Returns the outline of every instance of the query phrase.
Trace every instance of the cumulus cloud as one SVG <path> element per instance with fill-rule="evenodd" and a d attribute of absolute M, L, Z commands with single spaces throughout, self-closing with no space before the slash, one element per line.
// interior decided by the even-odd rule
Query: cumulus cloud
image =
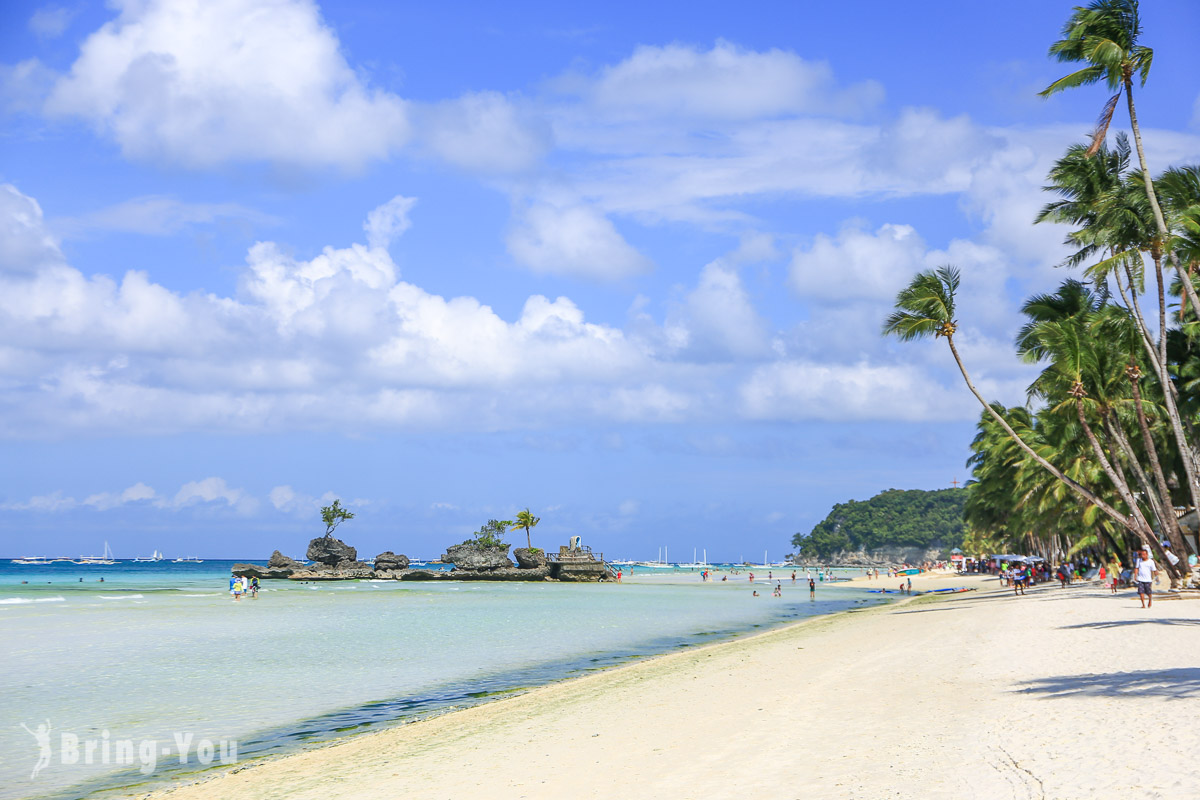
<path fill-rule="evenodd" d="M 366 232 L 369 246 L 373 248 L 386 248 L 412 225 L 408 216 L 418 199 L 398 195 L 370 212 L 363 226 Z"/>
<path fill-rule="evenodd" d="M 473 297 L 440 297 L 402 280 L 386 249 L 359 244 L 325 250 L 310 260 L 298 259 L 269 241 L 251 247 L 235 298 L 203 293 L 180 294 L 153 282 L 146 273 L 131 270 L 118 280 L 102 275 L 87 277 L 69 265 L 45 230 L 38 205 L 11 187 L 4 187 L 10 218 L 0 225 L 0 252 L 11 252 L 18 263 L 0 275 L 0 378 L 25 389 L 0 397 L 9 434 L 37 427 L 135 428 L 144 432 L 220 427 L 236 430 L 299 426 L 308 428 L 443 425 L 491 428 L 542 423 L 555 416 L 673 419 L 692 405 L 690 386 L 663 387 L 667 374 L 687 369 L 656 360 L 653 346 L 614 327 L 592 323 L 570 298 L 530 295 L 517 318 L 507 321 Z M 367 230 L 395 229 L 396 207 L 373 213 Z M 26 391 L 41 399 L 28 404 Z"/>
<path fill-rule="evenodd" d="M 336 34 L 322 20 L 315 4 L 304 0 L 218 0 L 180 3 L 167 0 L 118 0 L 118 16 L 85 39 L 72 69 L 58 80 L 45 103 L 48 114 L 81 117 L 115 139 L 127 157 L 168 161 L 201 168 L 230 161 L 263 160 L 293 164 L 355 168 L 370 160 L 384 158 L 404 142 L 410 130 L 405 102 L 395 95 L 369 87 L 343 57 Z"/>
<path fill-rule="evenodd" d="M 719 259 L 702 268 L 697 286 L 686 294 L 683 300 L 668 317 L 665 331 L 669 342 L 700 360 L 715 359 L 754 359 L 768 353 L 769 344 L 767 324 L 759 315 L 745 289 L 737 270 Z"/>
<path fill-rule="evenodd" d="M 169 503 L 173 508 L 183 508 L 199 504 L 223 504 L 242 513 L 252 513 L 258 508 L 258 501 L 242 489 L 229 487 L 224 479 L 217 477 L 210 477 L 199 481 L 195 481 L 184 484 Z"/>
<path fill-rule="evenodd" d="M 639 47 L 626 59 L 605 69 L 585 91 L 590 100 L 608 112 L 646 114 L 667 117 L 679 115 L 728 119 L 745 119 L 801 112 L 856 114 L 876 105 L 883 97 L 882 87 L 873 80 L 849 87 L 839 87 L 828 64 L 806 61 L 793 53 L 775 49 L 762 52 L 744 49 L 723 39 L 707 50 L 681 44 Z"/>
<path fill-rule="evenodd" d="M 651 268 L 651 262 L 624 239 L 611 221 L 594 208 L 583 205 L 559 206 L 547 203 L 535 203 L 521 212 L 507 238 L 508 250 L 517 261 L 537 272 L 607 280 L 620 279 L 646 272 Z"/>

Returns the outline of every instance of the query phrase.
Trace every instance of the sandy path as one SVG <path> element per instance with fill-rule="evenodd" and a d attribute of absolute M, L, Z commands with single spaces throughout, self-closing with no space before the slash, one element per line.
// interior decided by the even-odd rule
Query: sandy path
<path fill-rule="evenodd" d="M 380 733 L 360 737 L 155 795 L 171 800 L 293 798 L 320 800 L 375 797 L 450 798 L 897 798 L 1179 798 L 1200 796 L 1200 723 L 1200 601 L 1162 601 L 1147 613 L 1129 593 L 1116 597 L 1090 587 L 1046 587 L 1019 598 L 997 591 L 982 591 L 819 619 L 760 636 L 654 659 Z M 939 582 L 922 577 L 913 587 Z"/>

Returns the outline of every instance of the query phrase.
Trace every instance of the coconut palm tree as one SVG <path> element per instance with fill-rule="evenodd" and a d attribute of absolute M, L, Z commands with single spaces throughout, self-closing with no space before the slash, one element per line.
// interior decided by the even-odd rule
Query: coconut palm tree
<path fill-rule="evenodd" d="M 517 513 L 515 521 L 510 530 L 524 529 L 527 535 L 527 545 L 530 550 L 532 548 L 530 533 L 530 529 L 535 526 L 540 522 L 540 518 L 533 515 L 530 510 L 527 508 Z"/>
<path fill-rule="evenodd" d="M 968 388 L 984 408 L 1016 443 L 1035 461 L 1083 499 L 1099 508 L 1117 523 L 1140 535 L 1143 531 L 1137 523 L 1119 512 L 1103 499 L 1069 476 L 1036 451 L 1016 433 L 1003 415 L 984 399 L 972 382 L 954 343 L 957 322 L 954 318 L 955 310 L 955 298 L 961 279 L 959 269 L 947 265 L 936 269 L 921 272 L 898 294 L 895 305 L 896 309 L 886 320 L 883 327 L 883 335 L 893 335 L 904 341 L 933 337 L 946 339 L 948 346 Z"/>
<path fill-rule="evenodd" d="M 1167 225 L 1152 182 L 1151 173 L 1146 161 L 1133 93 L 1133 79 L 1135 74 L 1139 77 L 1141 87 L 1145 85 L 1153 60 L 1153 50 L 1138 43 L 1142 33 L 1137 0 L 1096 0 L 1085 7 L 1075 7 L 1062 30 L 1062 38 L 1051 45 L 1049 53 L 1061 62 L 1080 63 L 1087 65 L 1057 80 L 1039 94 L 1045 97 L 1070 89 L 1102 82 L 1114 93 L 1106 103 L 1099 118 L 1090 150 L 1096 152 L 1102 143 L 1121 95 L 1125 98 L 1145 190 L 1159 236 L 1165 242 L 1168 238 Z M 1185 281 L 1184 289 L 1195 312 L 1200 317 L 1200 298 L 1190 283 Z M 1172 252 L 1168 254 L 1175 269 L 1182 273 L 1177 256 Z"/>

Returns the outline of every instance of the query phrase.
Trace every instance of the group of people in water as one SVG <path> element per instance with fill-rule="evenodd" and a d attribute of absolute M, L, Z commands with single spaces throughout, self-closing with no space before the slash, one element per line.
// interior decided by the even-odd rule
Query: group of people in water
<path fill-rule="evenodd" d="M 240 601 L 243 595 L 249 595 L 251 598 L 256 599 L 260 586 L 258 577 L 249 578 L 235 575 L 230 577 L 230 592 L 235 601 Z"/>

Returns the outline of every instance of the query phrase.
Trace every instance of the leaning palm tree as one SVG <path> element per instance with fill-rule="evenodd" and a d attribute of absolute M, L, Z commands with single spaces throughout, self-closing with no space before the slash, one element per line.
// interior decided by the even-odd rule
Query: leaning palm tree
<path fill-rule="evenodd" d="M 968 388 L 985 409 L 1022 450 L 1044 469 L 1067 486 L 1082 499 L 1098 508 L 1118 524 L 1141 536 L 1145 535 L 1140 526 L 1074 479 L 1064 473 L 1021 438 L 1003 416 L 986 401 L 974 385 L 957 350 L 953 338 L 957 330 L 955 316 L 955 296 L 961 280 L 959 269 L 947 265 L 934 270 L 923 271 L 914 277 L 911 283 L 898 294 L 896 301 L 896 311 L 888 317 L 883 327 L 883 335 L 893 335 L 904 341 L 933 337 L 945 339 Z"/>
<path fill-rule="evenodd" d="M 1104 106 L 1096 127 L 1090 152 L 1096 153 L 1104 139 L 1115 109 L 1123 93 L 1126 100 L 1130 122 L 1146 192 L 1160 239 L 1165 242 L 1168 238 L 1167 225 L 1156 195 L 1145 156 L 1133 94 L 1133 76 L 1138 74 L 1141 86 L 1145 85 L 1153 60 L 1153 50 L 1138 43 L 1142 32 L 1137 0 L 1095 0 L 1086 7 L 1076 7 L 1062 29 L 1062 38 L 1051 45 L 1049 53 L 1061 62 L 1081 63 L 1087 65 L 1057 80 L 1039 94 L 1045 97 L 1070 89 L 1104 82 L 1113 94 Z M 1184 282 L 1185 292 L 1195 312 L 1200 316 L 1200 298 L 1188 280 Z M 1172 251 L 1169 255 L 1174 269 L 1181 271 L 1177 255 Z"/>
<path fill-rule="evenodd" d="M 517 513 L 514 524 L 510 530 L 517 530 L 523 528 L 527 535 L 527 545 L 530 550 L 532 548 L 530 533 L 530 529 L 535 526 L 540 522 L 540 518 L 533 515 L 529 508 L 527 508 Z"/>

